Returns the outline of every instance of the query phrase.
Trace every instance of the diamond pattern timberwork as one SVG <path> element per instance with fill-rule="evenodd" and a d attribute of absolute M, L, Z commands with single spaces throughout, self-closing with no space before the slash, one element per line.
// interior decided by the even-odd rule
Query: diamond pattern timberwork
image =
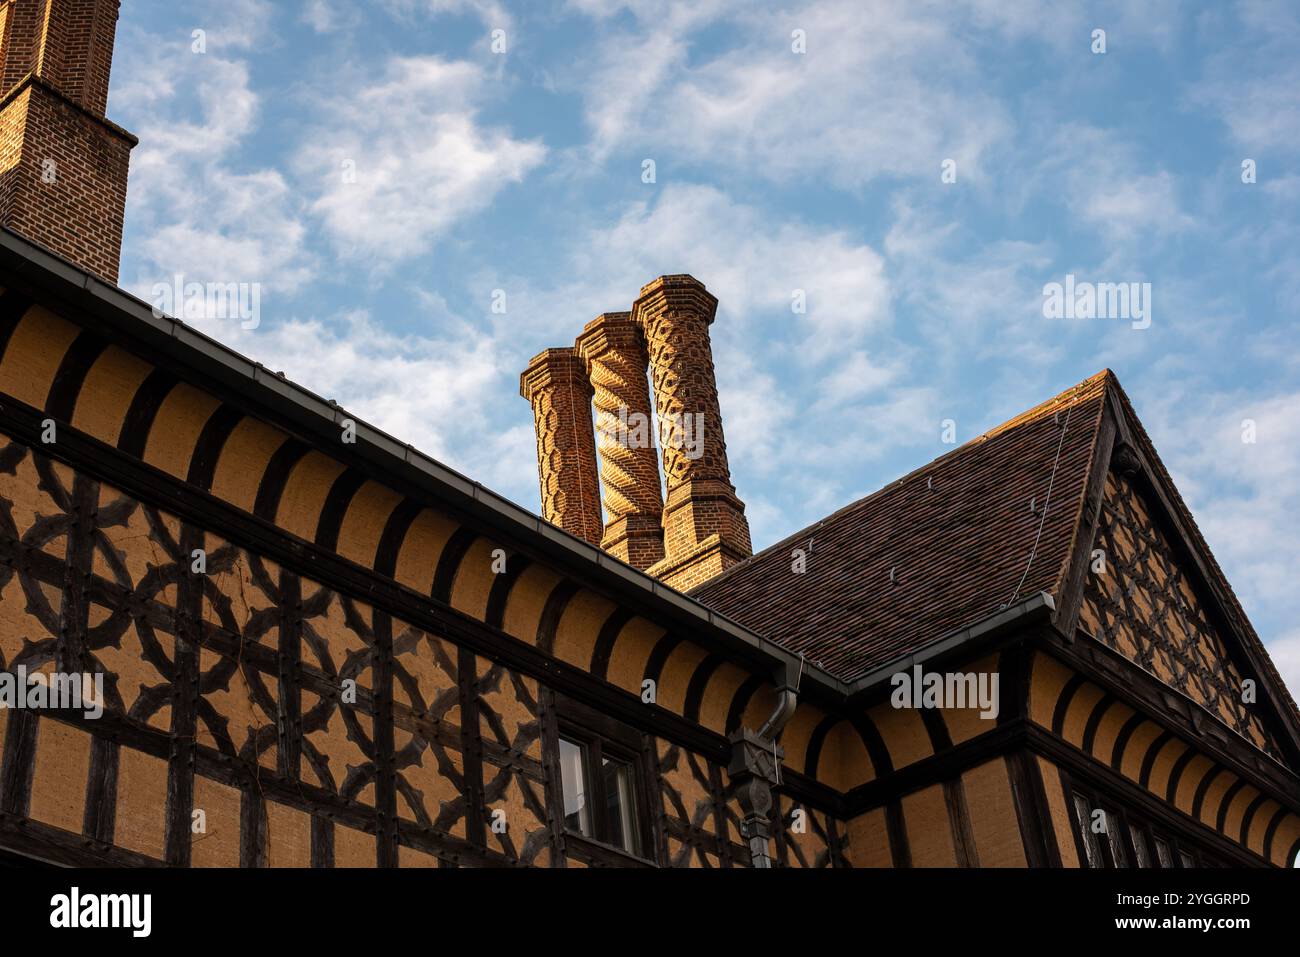
<path fill-rule="evenodd" d="M 1167 539 L 1129 479 L 1112 471 L 1107 477 L 1095 547 L 1104 553 L 1104 571 L 1093 570 L 1087 581 L 1080 625 L 1094 636 L 1201 705 L 1257 747 L 1276 757 L 1279 752 L 1271 734 L 1249 704 L 1243 702 L 1242 674 L 1215 627 L 1211 623 Z M 1094 558 L 1094 570 L 1103 566 Z"/>

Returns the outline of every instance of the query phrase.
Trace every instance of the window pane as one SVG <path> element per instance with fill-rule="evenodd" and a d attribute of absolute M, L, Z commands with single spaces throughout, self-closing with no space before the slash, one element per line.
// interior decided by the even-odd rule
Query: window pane
<path fill-rule="evenodd" d="M 1166 841 L 1156 836 L 1155 841 L 1159 863 L 1161 868 L 1170 869 L 1174 866 L 1170 849 Z"/>
<path fill-rule="evenodd" d="M 1153 865 L 1151 859 L 1146 837 L 1141 828 L 1134 828 L 1131 832 L 1134 844 L 1135 853 L 1137 858 L 1137 866 L 1141 868 L 1151 868 Z"/>
<path fill-rule="evenodd" d="M 1116 867 L 1128 868 L 1129 864 L 1127 856 L 1122 823 L 1118 815 L 1110 811 L 1106 811 L 1107 837 L 1109 839 L 1112 856 Z"/>
<path fill-rule="evenodd" d="M 580 745 L 562 738 L 559 742 L 559 751 L 565 819 L 565 827 L 586 836 L 592 836 L 591 821 L 586 792 L 586 776 L 585 771 L 586 757 L 584 748 Z"/>
<path fill-rule="evenodd" d="M 606 818 L 610 832 L 606 837 L 607 842 L 633 853 L 640 853 L 637 831 L 632 768 L 628 763 L 607 758 L 602 758 L 602 771 L 606 805 Z"/>

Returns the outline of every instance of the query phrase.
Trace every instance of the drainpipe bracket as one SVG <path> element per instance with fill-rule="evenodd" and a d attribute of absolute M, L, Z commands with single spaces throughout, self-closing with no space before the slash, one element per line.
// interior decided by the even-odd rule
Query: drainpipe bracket
<path fill-rule="evenodd" d="M 727 770 L 734 794 L 743 812 L 742 831 L 749 849 L 751 865 L 756 868 L 764 869 L 773 867 L 769 848 L 770 822 L 774 805 L 773 787 L 777 782 L 779 762 L 783 756 L 779 745 L 749 729 L 743 727 L 730 734 L 731 754 Z"/>
<path fill-rule="evenodd" d="M 728 740 L 731 745 L 731 753 L 728 769 L 729 778 L 737 784 L 754 778 L 765 783 L 770 787 L 777 784 L 777 763 L 785 757 L 780 746 L 750 730 L 742 727 L 730 735 Z"/>

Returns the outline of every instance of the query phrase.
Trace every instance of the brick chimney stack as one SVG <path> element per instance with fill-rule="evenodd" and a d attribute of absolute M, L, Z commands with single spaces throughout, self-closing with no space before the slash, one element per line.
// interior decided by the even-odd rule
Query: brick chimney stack
<path fill-rule="evenodd" d="M 662 518 L 663 500 L 654 440 L 654 418 L 650 404 L 647 372 L 648 355 L 641 333 L 627 312 L 604 313 L 587 325 L 576 343 L 576 350 L 583 359 L 593 387 L 605 509 L 608 517 L 600 547 L 636 568 L 645 569 L 664 559 Z"/>
<path fill-rule="evenodd" d="M 105 118 L 119 0 L 0 0 L 0 225 L 42 245 L 80 267 L 108 281 L 117 283 L 123 227 L 129 156 L 138 139 Z"/>
<path fill-rule="evenodd" d="M 699 281 L 688 275 L 666 275 L 643 287 L 632 311 L 632 320 L 642 329 L 647 348 L 661 431 L 661 443 L 667 492 L 663 520 L 666 558 L 648 571 L 670 585 L 684 591 L 715 576 L 753 553 L 743 504 L 731 484 L 711 350 L 709 327 L 715 317 L 717 301 Z"/>
<path fill-rule="evenodd" d="M 521 376 L 519 393 L 533 405 L 543 517 L 548 521 L 593 544 L 601 543 L 602 525 L 597 478 L 596 456 L 591 415 L 592 388 L 583 362 L 573 348 L 546 349 L 534 358 Z"/>
<path fill-rule="evenodd" d="M 688 275 L 666 275 L 643 287 L 631 312 L 604 313 L 588 324 L 571 349 L 548 349 L 534 359 L 521 378 L 521 394 L 534 405 L 544 517 L 682 592 L 702 583 L 753 554 L 744 505 L 732 487 L 721 421 L 709 333 L 718 303 L 699 281 Z M 596 499 L 596 455 L 590 419 L 593 397 L 601 436 L 599 471 L 608 521 L 601 533 L 601 511 Z M 662 495 L 654 445 L 656 439 L 662 452 L 667 497 Z M 654 415 L 648 394 L 653 383 Z"/>

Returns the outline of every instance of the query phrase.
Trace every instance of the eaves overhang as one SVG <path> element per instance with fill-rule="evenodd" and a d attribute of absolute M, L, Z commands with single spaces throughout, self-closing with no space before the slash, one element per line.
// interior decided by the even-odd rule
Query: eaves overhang
<path fill-rule="evenodd" d="M 1050 621 L 1056 607 L 1053 597 L 1045 591 L 1039 591 L 996 611 L 969 625 L 954 631 L 916 650 L 877 667 L 850 684 L 848 698 L 850 704 L 869 698 L 889 685 L 893 675 L 910 671 L 914 666 L 938 665 L 959 649 L 967 653 L 976 648 L 989 646 L 1000 638 L 1021 635 L 1029 626 Z"/>

